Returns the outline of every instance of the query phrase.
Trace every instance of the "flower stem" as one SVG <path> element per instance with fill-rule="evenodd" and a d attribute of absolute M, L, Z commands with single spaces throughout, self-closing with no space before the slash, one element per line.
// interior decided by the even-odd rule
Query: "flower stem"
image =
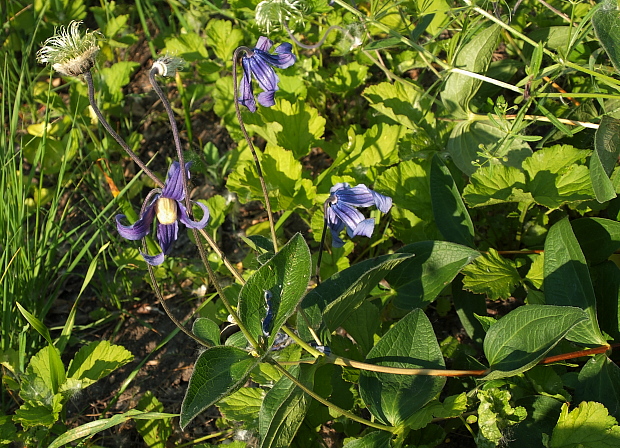
<path fill-rule="evenodd" d="M 318 256 L 317 258 L 316 273 L 315 273 L 317 285 L 320 284 L 320 269 L 325 243 L 327 231 L 327 203 L 324 206 L 324 224 L 322 232 L 321 239 Z"/>
<path fill-rule="evenodd" d="M 108 132 L 120 145 L 132 159 L 143 171 L 150 178 L 156 183 L 158 187 L 163 188 L 164 184 L 139 158 L 131 149 L 128 145 L 114 130 L 107 121 L 98 107 L 95 100 L 94 92 L 94 86 L 91 72 L 87 71 L 83 75 L 88 87 L 88 95 L 90 104 L 99 121 Z"/>
<path fill-rule="evenodd" d="M 266 185 L 258 157 L 252 141 L 247 132 L 241 113 L 239 104 L 237 78 L 237 67 L 239 56 L 242 52 L 249 53 L 250 49 L 242 46 L 237 48 L 233 54 L 233 66 L 232 71 L 234 95 L 234 103 L 236 116 L 243 134 L 249 146 L 254 160 L 265 201 L 265 206 L 267 211 L 271 233 L 273 241 L 274 252 L 278 252 L 277 240 L 274 221 L 267 189 Z"/>

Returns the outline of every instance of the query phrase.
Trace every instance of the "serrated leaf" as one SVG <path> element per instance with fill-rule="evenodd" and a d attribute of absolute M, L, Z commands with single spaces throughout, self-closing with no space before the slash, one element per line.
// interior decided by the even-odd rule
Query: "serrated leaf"
<path fill-rule="evenodd" d="M 220 399 L 233 392 L 244 384 L 252 369 L 260 362 L 259 358 L 253 357 L 245 351 L 230 346 L 219 346 L 208 349 L 201 354 L 197 360 L 181 408 L 180 426 L 184 428 L 200 413 Z"/>
<path fill-rule="evenodd" d="M 129 362 L 133 359 L 133 355 L 123 347 L 118 345 L 113 345 L 104 340 L 92 342 L 81 348 L 70 363 L 67 374 L 67 378 L 75 379 L 81 381 L 81 387 L 86 388 L 100 379 L 108 375 L 113 371 Z"/>
<path fill-rule="evenodd" d="M 282 376 L 278 382 L 269 391 L 265 397 L 259 415 L 259 432 L 261 436 L 261 447 L 278 448 L 284 448 L 289 446 L 305 417 L 311 398 L 286 376 Z M 291 369 L 291 373 L 304 385 L 313 390 L 314 374 L 317 366 L 302 364 Z"/>
<path fill-rule="evenodd" d="M 528 202 L 533 201 L 532 195 L 526 191 L 526 181 L 525 174 L 517 168 L 503 165 L 492 165 L 479 168 L 470 178 L 470 182 L 465 188 L 463 194 L 463 198 L 470 207 L 477 207 L 509 202 Z"/>
<path fill-rule="evenodd" d="M 480 401 L 478 409 L 478 420 L 479 432 L 476 438 L 476 443 L 479 448 L 495 448 L 503 437 L 503 431 L 508 427 L 516 424 L 522 421 L 526 416 L 526 410 L 522 407 L 513 407 L 510 403 L 511 395 L 508 391 L 495 388 L 487 390 L 479 390 L 477 394 Z"/>
<path fill-rule="evenodd" d="M 203 340 L 213 345 L 220 345 L 220 331 L 219 327 L 216 323 L 211 320 L 207 318 L 199 318 L 194 321 L 191 332 Z"/>
<path fill-rule="evenodd" d="M 345 95 L 352 92 L 364 82 L 367 76 L 368 67 L 355 61 L 348 64 L 337 66 L 334 72 L 331 76 L 326 77 L 325 82 L 328 91 L 332 93 L 341 94 Z"/>
<path fill-rule="evenodd" d="M 543 447 L 542 440 L 544 434 L 551 434 L 557 422 L 562 404 L 564 400 L 560 401 L 554 398 L 543 395 L 534 395 L 525 397 L 517 400 L 515 403 L 525 408 L 527 416 L 521 423 L 510 429 L 511 437 L 511 448 L 528 448 Z"/>
<path fill-rule="evenodd" d="M 240 45 L 243 40 L 243 32 L 237 27 L 233 27 L 232 22 L 225 20 L 213 19 L 208 22 L 205 30 L 207 42 L 216 55 L 223 61 L 227 61 L 231 60 L 234 50 Z"/>
<path fill-rule="evenodd" d="M 608 116 L 604 116 L 595 135 L 595 149 L 590 159 L 590 171 L 592 186 L 598 201 L 602 203 L 612 199 L 616 197 L 615 187 L 609 178 L 617 162 L 620 151 L 620 145 L 617 137 L 620 132 L 620 120 Z"/>
<path fill-rule="evenodd" d="M 542 288 L 544 280 L 544 253 L 534 255 L 534 260 L 526 276 L 526 280 L 530 282 L 535 288 L 540 289 Z"/>
<path fill-rule="evenodd" d="M 394 300 L 394 305 L 402 309 L 411 310 L 418 307 L 423 308 L 429 303 L 433 301 L 464 267 L 480 255 L 479 252 L 468 247 L 449 242 L 437 241 L 423 241 L 402 247 L 398 252 L 411 254 L 415 256 L 404 261 L 387 275 L 386 279 L 392 288 L 398 292 Z"/>
<path fill-rule="evenodd" d="M 209 59 L 209 55 L 204 43 L 204 39 L 197 34 L 189 31 L 188 33 L 176 34 L 172 37 L 167 37 L 164 39 L 165 43 L 165 47 L 164 52 L 175 55 L 184 59 L 187 61 L 197 61 L 203 59 Z M 232 83 L 229 78 L 227 81 L 232 90 Z M 232 57 L 232 53 L 230 53 L 230 57 Z"/>
<path fill-rule="evenodd" d="M 278 146 L 268 145 L 263 154 L 258 154 L 270 198 L 270 203 L 274 212 L 282 210 L 290 210 L 297 207 L 311 208 L 316 191 L 310 180 L 302 178 L 302 166 L 292 153 Z M 238 195 L 240 201 L 244 203 L 254 200 L 264 200 L 259 178 L 253 161 L 247 161 L 238 164 L 235 170 L 228 177 L 227 188 Z"/>
<path fill-rule="evenodd" d="M 583 254 L 567 217 L 553 225 L 550 229 L 544 245 L 545 254 L 544 265 L 544 289 L 546 303 L 552 305 L 571 306 L 578 307 L 586 311 L 589 317 L 589 321 L 580 325 L 568 336 L 569 340 L 580 343 L 602 345 L 606 342 L 599 329 L 596 314 L 596 300 L 590 276 Z"/>
<path fill-rule="evenodd" d="M 603 404 L 612 416 L 616 417 L 620 416 L 620 368 L 604 354 L 598 354 L 588 360 L 588 361 L 582 368 L 578 375 L 579 385 L 575 391 L 575 398 L 576 402 L 585 401 L 595 401 Z"/>
<path fill-rule="evenodd" d="M 608 411 L 602 404 L 595 402 L 581 402 L 579 407 L 569 412 L 569 403 L 563 403 L 561 413 L 556 426 L 553 431 L 549 444 L 549 448 L 579 448 L 583 447 L 594 448 L 616 448 L 620 443 L 620 429 L 615 418 L 608 415 Z"/>
<path fill-rule="evenodd" d="M 609 57 L 616 70 L 620 71 L 620 39 L 616 31 L 620 24 L 620 12 L 616 0 L 603 0 L 592 17 L 592 24 L 595 31 L 596 35 Z"/>
<path fill-rule="evenodd" d="M 500 319 L 490 327 L 484 340 L 484 352 L 492 370 L 485 378 L 489 380 L 503 377 L 512 376 L 525 371 L 537 364 L 555 346 L 579 323 L 587 320 L 587 316 L 583 310 L 573 307 L 545 305 L 527 305 L 515 309 Z"/>
<path fill-rule="evenodd" d="M 619 222 L 601 218 L 582 218 L 570 222 L 573 230 L 585 257 L 589 264 L 596 264 L 607 260 L 616 250 L 620 248 L 620 224 Z"/>
<path fill-rule="evenodd" d="M 61 410 L 62 411 L 64 399 L 61 394 L 56 394 L 51 397 L 49 401 L 45 403 L 27 401 L 20 406 L 15 412 L 14 422 L 21 424 L 25 429 L 38 426 L 44 426 L 50 428 L 58 421 Z"/>
<path fill-rule="evenodd" d="M 383 82 L 377 85 L 369 86 L 364 90 L 363 95 L 369 102 L 371 107 L 400 124 L 412 130 L 418 130 L 425 125 L 423 122 L 429 120 L 434 121 L 431 114 L 427 112 L 429 108 L 421 105 L 420 102 L 422 95 L 420 91 L 412 84 Z"/>
<path fill-rule="evenodd" d="M 298 233 L 271 259 L 257 270 L 247 281 L 241 290 L 239 297 L 239 317 L 249 331 L 257 340 L 264 335 L 261 320 L 266 316 L 266 308 L 264 296 L 265 291 L 270 291 L 273 316 L 271 333 L 268 338 L 268 347 L 272 344 L 280 328 L 292 314 L 304 295 L 310 279 L 311 259 L 308 247 L 302 236 Z"/>
<path fill-rule="evenodd" d="M 453 129 L 447 144 L 447 149 L 457 167 L 467 175 L 471 175 L 477 170 L 478 166 L 484 163 L 490 163 L 496 165 L 505 165 L 519 168 L 525 159 L 532 154 L 532 150 L 527 143 L 517 139 L 513 139 L 506 144 L 504 141 L 508 134 L 488 122 L 478 121 L 460 121 Z M 492 154 L 493 158 L 488 161 L 480 155 L 481 145 L 485 148 L 485 152 Z"/>
<path fill-rule="evenodd" d="M 471 219 L 449 170 L 443 161 L 435 154 L 431 162 L 430 185 L 431 197 L 434 219 L 438 227 L 444 238 L 448 241 L 471 247 L 475 247 L 474 242 L 474 227 Z"/>
<path fill-rule="evenodd" d="M 476 33 L 473 38 L 460 49 L 452 65 L 461 69 L 480 74 L 485 74 L 497 45 L 501 31 L 500 26 L 494 24 Z M 451 116 L 465 117 L 469 111 L 469 104 L 483 82 L 478 79 L 458 73 L 450 73 L 441 95 L 442 102 Z"/>
<path fill-rule="evenodd" d="M 218 402 L 217 406 L 224 417 L 228 419 L 246 423 L 246 424 L 256 419 L 264 399 L 265 393 L 263 389 L 254 387 L 244 387 L 224 398 Z"/>
<path fill-rule="evenodd" d="M 391 439 L 393 435 L 389 432 L 383 431 L 376 431 L 368 434 L 358 439 L 352 441 L 345 444 L 343 448 L 392 448 Z"/>
<path fill-rule="evenodd" d="M 166 443 L 172 432 L 171 418 L 162 418 L 160 419 L 137 419 L 135 425 L 137 430 L 149 448 L 166 448 Z M 163 404 L 155 397 L 151 391 L 147 391 L 142 397 L 136 407 L 138 410 L 146 412 L 164 412 Z"/>
<path fill-rule="evenodd" d="M 16 440 L 17 428 L 12 422 L 11 416 L 5 415 L 0 415 L 0 446 L 8 445 Z"/>
<path fill-rule="evenodd" d="M 20 391 L 20 396 L 25 402 L 40 403 L 50 406 L 52 402 L 54 395 L 59 392 L 61 386 L 66 380 L 64 368 L 59 351 L 52 345 L 44 347 L 31 358 L 21 382 Z"/>
<path fill-rule="evenodd" d="M 477 294 L 484 294 L 493 300 L 510 297 L 516 286 L 522 282 L 519 274 L 513 261 L 502 257 L 499 254 L 495 249 L 490 248 L 487 254 L 481 256 L 468 266 L 464 267 L 462 271 L 465 276 L 463 283 L 464 287 L 470 291 Z"/>
<path fill-rule="evenodd" d="M 407 420 L 440 392 L 447 380 L 443 377 L 398 375 L 361 370 L 360 375 L 360 391 L 361 397 L 373 415 L 381 422 L 395 426 Z M 446 366 L 430 322 L 422 310 L 416 308 L 387 331 L 367 356 L 366 363 L 394 367 L 442 369 Z"/>
<path fill-rule="evenodd" d="M 122 101 L 122 88 L 129 83 L 131 74 L 140 64 L 136 62 L 126 61 L 120 61 L 109 67 L 105 67 L 99 70 L 103 82 L 102 89 L 106 93 L 108 101 L 113 104 Z"/>
<path fill-rule="evenodd" d="M 292 103 L 282 98 L 276 98 L 276 104 L 270 108 L 263 107 L 259 108 L 259 114 L 248 114 L 243 118 L 248 129 L 258 134 L 273 145 L 280 146 L 292 152 L 295 159 L 306 156 L 317 140 L 321 138 L 325 130 L 326 119 L 319 115 L 318 110 L 303 101 L 299 101 Z"/>

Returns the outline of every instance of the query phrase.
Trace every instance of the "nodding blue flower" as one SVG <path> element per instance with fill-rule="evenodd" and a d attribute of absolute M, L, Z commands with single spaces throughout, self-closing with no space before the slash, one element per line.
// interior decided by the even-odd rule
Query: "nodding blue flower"
<path fill-rule="evenodd" d="M 275 54 L 269 52 L 273 45 L 272 41 L 262 35 L 258 40 L 256 47 L 251 50 L 250 54 L 242 57 L 243 75 L 239 89 L 239 104 L 246 106 L 252 113 L 257 110 L 252 84 L 252 76 L 256 79 L 263 90 L 258 96 L 258 101 L 262 106 L 269 107 L 275 104 L 274 97 L 275 93 L 279 88 L 278 86 L 279 78 L 272 67 L 283 69 L 287 68 L 295 63 L 296 58 L 292 51 L 292 45 L 289 43 L 284 43 L 275 48 Z"/>
<path fill-rule="evenodd" d="M 374 205 L 383 213 L 387 213 L 392 205 L 392 199 L 374 191 L 362 184 L 352 187 L 347 183 L 339 183 L 330 188 L 330 195 L 325 204 L 325 217 L 327 224 L 331 231 L 332 239 L 332 246 L 336 248 L 341 247 L 345 244 L 339 235 L 345 227 L 349 237 L 353 237 L 359 235 L 371 237 L 374 229 L 374 218 L 370 218 L 366 219 L 355 207 L 368 207 Z"/>
<path fill-rule="evenodd" d="M 179 162 L 173 162 L 169 169 L 166 180 L 162 189 L 158 188 L 150 191 L 143 204 L 139 219 L 133 225 L 124 225 L 120 222 L 127 217 L 122 214 L 116 215 L 117 229 L 121 237 L 131 240 L 140 240 L 150 233 L 154 219 L 157 218 L 157 238 L 162 252 L 153 256 L 140 252 L 147 263 L 154 266 L 159 265 L 164 261 L 164 256 L 168 254 L 173 242 L 178 238 L 178 220 L 188 228 L 201 229 L 205 227 L 209 219 L 209 209 L 203 204 L 191 201 L 203 210 L 203 218 L 199 221 L 192 221 L 189 217 L 184 204 L 185 194 L 182 182 L 182 177 Z M 189 178 L 189 167 L 192 163 L 188 161 L 185 165 L 188 180 Z"/>

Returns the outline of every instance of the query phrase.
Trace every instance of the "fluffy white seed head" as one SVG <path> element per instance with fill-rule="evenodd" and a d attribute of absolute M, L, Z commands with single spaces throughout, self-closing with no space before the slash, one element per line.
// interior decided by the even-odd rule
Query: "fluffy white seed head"
<path fill-rule="evenodd" d="M 181 58 L 166 54 L 158 58 L 153 65 L 152 70 L 155 69 L 157 70 L 159 75 L 166 77 L 171 77 L 175 76 L 176 72 L 182 69 L 185 65 L 185 61 Z"/>
<path fill-rule="evenodd" d="M 81 21 L 73 21 L 66 27 L 62 26 L 57 29 L 55 35 L 45 41 L 42 47 L 37 54 L 37 59 L 39 63 L 51 64 L 53 69 L 66 76 L 78 76 L 84 74 L 94 66 L 96 57 L 99 51 L 98 41 L 101 37 L 101 34 L 95 31 L 87 31 L 83 36 L 80 32 Z"/>
<path fill-rule="evenodd" d="M 262 0 L 257 6 L 255 10 L 255 16 L 257 25 L 269 34 L 271 30 L 277 30 L 284 23 L 292 21 L 296 24 L 303 23 L 304 14 L 307 9 L 306 5 L 300 0 Z"/>

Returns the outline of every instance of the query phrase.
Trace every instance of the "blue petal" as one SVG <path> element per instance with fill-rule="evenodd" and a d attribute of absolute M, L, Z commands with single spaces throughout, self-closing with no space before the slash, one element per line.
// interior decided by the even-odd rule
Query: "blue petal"
<path fill-rule="evenodd" d="M 178 234 L 178 222 L 176 221 L 171 224 L 157 224 L 157 236 L 159 244 L 164 254 L 168 254 L 171 248 L 173 242 L 177 240 Z"/>
<path fill-rule="evenodd" d="M 359 223 L 365 219 L 363 215 L 359 211 L 344 203 L 339 202 L 331 206 L 337 216 L 344 222 L 345 226 L 353 230 L 357 227 Z"/>
<path fill-rule="evenodd" d="M 243 72 L 241 83 L 239 87 L 239 104 L 240 104 L 246 107 L 252 112 L 256 112 L 257 109 L 256 104 L 254 97 L 253 89 L 251 81 L 251 72 L 250 63 L 247 57 L 242 58 Z"/>
<path fill-rule="evenodd" d="M 296 61 L 296 56 L 292 52 L 292 45 L 289 43 L 282 43 L 275 49 L 275 53 L 279 54 L 277 63 L 272 64 L 281 69 L 285 69 L 293 65 Z"/>
<path fill-rule="evenodd" d="M 275 91 L 266 91 L 259 93 L 258 98 L 257 97 L 259 104 L 260 104 L 265 107 L 270 107 L 274 105 L 275 105 L 275 101 L 274 97 L 275 95 Z"/>
<path fill-rule="evenodd" d="M 392 205 L 392 198 L 378 193 L 372 190 L 368 190 L 373 194 L 375 206 L 383 213 L 387 213 L 390 209 Z"/>
<path fill-rule="evenodd" d="M 152 256 L 149 255 L 144 253 L 140 250 L 140 253 L 144 259 L 147 263 L 153 266 L 157 266 L 162 264 L 165 258 L 163 253 L 160 253 L 156 255 Z"/>
<path fill-rule="evenodd" d="M 124 225 L 120 222 L 127 217 L 122 214 L 116 215 L 117 230 L 122 237 L 129 240 L 139 240 L 146 236 L 150 232 L 155 213 L 154 207 L 154 203 L 159 196 L 156 196 L 153 202 L 145 208 L 144 214 L 132 225 Z"/>
<path fill-rule="evenodd" d="M 279 89 L 278 86 L 279 78 L 272 67 L 264 61 L 256 57 L 256 55 L 248 62 L 252 73 L 258 82 L 261 88 L 266 91 L 275 91 Z"/>
<path fill-rule="evenodd" d="M 334 229 L 329 229 L 331 230 L 332 240 L 332 247 L 336 248 L 340 248 L 344 245 L 344 241 L 339 237 L 339 232 L 334 231 Z"/>
<path fill-rule="evenodd" d="M 185 207 L 183 204 L 179 203 L 179 207 L 181 211 L 181 215 L 179 219 L 186 227 L 194 229 L 201 229 L 205 227 L 210 217 L 209 210 L 207 206 L 199 202 L 192 201 L 192 203 L 198 205 L 203 211 L 203 218 L 199 221 L 194 221 L 190 220 Z"/>
<path fill-rule="evenodd" d="M 375 221 L 372 217 L 364 220 L 358 224 L 359 225 L 355 228 L 351 237 L 361 235 L 370 238 L 372 235 L 374 229 Z"/>
<path fill-rule="evenodd" d="M 343 202 L 349 205 L 359 207 L 368 207 L 375 204 L 375 200 L 371 190 L 363 184 L 360 184 L 355 187 L 349 188 L 343 188 L 336 192 L 335 194 L 339 201 L 339 202 Z"/>
<path fill-rule="evenodd" d="M 169 198 L 174 200 L 181 201 L 185 198 L 181 172 L 179 163 L 175 161 L 171 165 L 169 169 L 164 187 L 163 187 L 161 196 L 165 198 Z M 185 165 L 187 179 L 189 179 L 189 167 L 191 166 L 191 162 L 187 162 Z"/>
<path fill-rule="evenodd" d="M 259 50 L 264 52 L 268 52 L 271 48 L 273 44 L 271 40 L 266 37 L 262 36 L 260 36 L 258 40 L 256 45 L 255 50 Z"/>
<path fill-rule="evenodd" d="M 345 182 L 346 183 L 338 183 L 331 187 L 330 192 L 332 194 L 336 193 L 337 192 L 340 190 L 347 188 L 351 188 L 349 184 Z"/>

